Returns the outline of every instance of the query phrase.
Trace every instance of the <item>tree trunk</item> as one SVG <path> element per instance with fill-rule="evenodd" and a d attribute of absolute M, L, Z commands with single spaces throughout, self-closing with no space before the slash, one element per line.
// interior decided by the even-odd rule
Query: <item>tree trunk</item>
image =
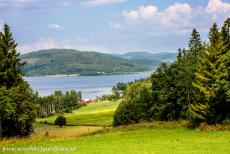
<path fill-rule="evenodd" d="M 2 137 L 2 116 L 0 114 L 0 140 Z"/>
<path fill-rule="evenodd" d="M 189 109 L 191 104 L 190 99 L 190 92 L 191 91 L 187 90 L 188 95 L 187 100 L 189 107 Z"/>

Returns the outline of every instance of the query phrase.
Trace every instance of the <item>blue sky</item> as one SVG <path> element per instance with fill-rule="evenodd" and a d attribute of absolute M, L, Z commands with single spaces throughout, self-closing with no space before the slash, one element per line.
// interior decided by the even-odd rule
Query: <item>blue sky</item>
<path fill-rule="evenodd" d="M 200 33 L 204 41 L 207 39 L 208 30 L 212 23 L 216 22 L 221 26 L 224 20 L 230 16 L 230 0 L 0 0 L 0 11 L 1 9 L 0 23 L 1 27 L 4 23 L 8 23 L 11 27 L 18 44 L 18 49 L 21 53 L 25 53 L 42 49 L 57 48 L 71 48 L 86 51 L 96 51 L 108 53 L 120 53 L 136 51 L 161 52 L 170 52 L 175 51 L 180 47 L 186 47 L 187 42 L 191 32 L 195 26 Z"/>

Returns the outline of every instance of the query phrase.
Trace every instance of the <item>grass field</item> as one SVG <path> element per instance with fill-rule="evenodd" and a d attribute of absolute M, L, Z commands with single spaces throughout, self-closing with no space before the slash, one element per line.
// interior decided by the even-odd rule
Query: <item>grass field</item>
<path fill-rule="evenodd" d="M 9 144 L 1 144 L 1 147 L 42 147 L 54 147 L 77 148 L 73 151 L 65 151 L 67 152 L 59 151 L 54 152 L 50 151 L 46 151 L 46 153 L 66 153 L 70 154 L 74 153 L 85 154 L 114 154 L 118 153 L 135 154 L 174 154 L 178 153 L 183 154 L 229 154 L 230 150 L 230 131 L 200 131 L 194 130 L 179 126 L 175 123 L 171 123 L 170 125 L 166 124 L 161 125 L 147 124 L 133 125 L 120 128 L 114 128 L 107 130 L 101 132 L 93 135 L 84 136 L 79 138 L 57 138 L 53 139 L 49 138 L 45 139 L 29 140 L 24 140 L 13 142 Z M 13 153 L 22 154 L 20 153 L 30 154 L 31 151 L 16 152 L 12 151 L 0 151 L 0 153 L 13 154 Z M 32 152 L 35 153 L 43 153 L 41 152 Z"/>
<path fill-rule="evenodd" d="M 88 106 L 75 111 L 71 114 L 66 114 L 68 121 L 74 124 L 84 125 L 85 124 L 98 124 L 98 126 L 66 126 L 62 128 L 54 125 L 47 125 L 35 123 L 35 131 L 30 138 L 19 139 L 13 138 L 0 141 L 0 153 L 7 154 L 38 154 L 42 153 L 55 154 L 60 154 L 64 153 L 73 154 L 120 154 L 178 154 L 230 154 L 230 131 L 201 131 L 187 128 L 186 126 L 187 122 L 159 122 L 145 123 L 114 128 L 106 128 L 99 125 L 110 125 L 112 121 L 112 116 L 118 104 L 118 103 L 99 102 Z M 38 121 L 45 120 L 52 123 L 55 117 L 43 119 L 38 119 Z M 7 152 L 6 148 L 18 148 L 16 149 L 11 149 Z"/>
<path fill-rule="evenodd" d="M 119 103 L 120 102 L 97 102 L 73 111 L 73 113 L 64 114 L 64 115 L 67 119 L 67 125 L 91 125 L 108 126 L 112 124 L 113 115 Z M 46 121 L 49 123 L 54 123 L 56 116 L 52 116 L 54 117 L 45 118 L 41 118 L 36 120 L 38 122 L 42 122 Z"/>

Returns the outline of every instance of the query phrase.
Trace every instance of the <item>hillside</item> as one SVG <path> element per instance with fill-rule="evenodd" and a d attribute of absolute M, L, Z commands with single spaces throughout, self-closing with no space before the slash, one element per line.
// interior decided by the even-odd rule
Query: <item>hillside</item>
<path fill-rule="evenodd" d="M 21 58 L 22 60 L 27 62 L 23 69 L 23 70 L 27 76 L 53 75 L 60 74 L 71 74 L 90 75 L 113 74 L 118 74 L 136 72 L 151 71 L 154 67 L 161 62 L 155 60 L 151 61 L 147 61 L 143 62 L 138 60 L 130 60 L 117 57 L 107 54 L 95 52 L 85 52 L 69 49 L 51 49 L 49 50 L 43 50 L 22 55 Z"/>
<path fill-rule="evenodd" d="M 139 60 L 139 61 L 142 60 L 149 60 L 156 61 L 167 62 L 172 61 L 176 59 L 176 55 L 178 54 L 171 52 L 172 53 L 165 52 L 161 53 L 157 53 L 141 52 L 129 52 L 127 53 L 119 55 L 117 53 L 115 56 L 126 59 Z"/>
<path fill-rule="evenodd" d="M 117 55 L 106 54 L 97 52 L 79 51 L 71 49 L 52 49 L 48 50 L 43 50 L 29 53 L 21 56 L 22 60 L 27 62 L 23 69 L 23 70 L 27 76 L 57 75 L 62 74 L 69 74 L 92 75 L 115 74 L 129 73 L 138 72 L 150 71 L 162 62 L 165 62 L 174 60 L 176 56 L 176 53 L 161 53 L 153 54 L 145 52 L 131 52 L 121 55 L 115 54 Z"/>

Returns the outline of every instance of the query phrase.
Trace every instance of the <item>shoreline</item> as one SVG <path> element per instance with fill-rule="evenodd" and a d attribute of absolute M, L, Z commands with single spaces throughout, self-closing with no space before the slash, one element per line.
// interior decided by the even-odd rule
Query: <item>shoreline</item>
<path fill-rule="evenodd" d="M 102 76 L 117 75 L 123 75 L 136 74 L 151 73 L 155 72 L 154 71 L 153 69 L 152 71 L 136 72 L 131 72 L 115 73 L 112 74 L 108 73 L 102 74 L 88 75 L 72 74 L 64 74 L 50 75 L 30 76 L 23 76 L 27 78 L 30 77 L 48 77 L 52 78 L 67 77 L 78 77 L 82 76 L 80 77 L 87 76 L 85 77 L 94 76 Z"/>

